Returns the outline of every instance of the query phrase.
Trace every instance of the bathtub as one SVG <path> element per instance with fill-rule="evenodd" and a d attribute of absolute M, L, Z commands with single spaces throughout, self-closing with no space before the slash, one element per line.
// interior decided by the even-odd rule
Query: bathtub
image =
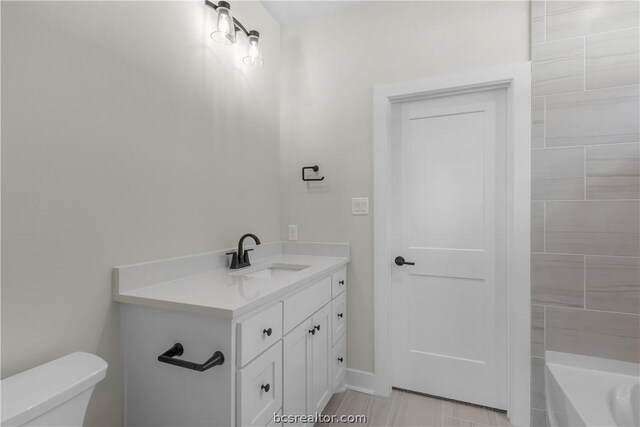
<path fill-rule="evenodd" d="M 640 364 L 548 351 L 545 354 L 545 392 L 548 422 L 551 427 L 574 426 L 596 427 L 611 426 L 640 426 Z"/>

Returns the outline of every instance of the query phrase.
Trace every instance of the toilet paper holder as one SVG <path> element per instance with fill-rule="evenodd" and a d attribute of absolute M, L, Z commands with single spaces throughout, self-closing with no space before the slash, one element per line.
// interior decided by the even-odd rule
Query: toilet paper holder
<path fill-rule="evenodd" d="M 302 180 L 306 182 L 313 181 L 321 181 L 325 179 L 325 177 L 324 176 L 320 178 L 306 178 L 305 174 L 305 170 L 313 170 L 313 172 L 318 172 L 319 168 L 319 166 L 315 165 L 314 166 L 310 166 L 302 167 Z"/>

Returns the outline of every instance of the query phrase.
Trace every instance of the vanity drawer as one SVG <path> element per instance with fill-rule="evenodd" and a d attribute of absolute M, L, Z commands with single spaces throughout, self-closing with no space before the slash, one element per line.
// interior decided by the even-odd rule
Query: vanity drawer
<path fill-rule="evenodd" d="M 242 367 L 282 337 L 282 303 L 277 303 L 276 305 L 237 324 L 237 345 L 238 353 L 237 362 L 239 367 Z"/>
<path fill-rule="evenodd" d="M 341 270 L 337 272 L 332 275 L 332 297 L 334 298 L 338 295 L 346 290 L 347 279 L 346 278 L 346 267 Z"/>
<path fill-rule="evenodd" d="M 331 300 L 331 277 L 327 277 L 314 284 L 292 295 L 284 300 L 284 332 L 285 334 L 306 319 Z"/>
<path fill-rule="evenodd" d="M 346 329 L 346 321 L 347 317 L 346 308 L 346 293 L 344 292 L 332 301 L 332 343 L 336 343 L 337 340 L 345 333 Z"/>
<path fill-rule="evenodd" d="M 237 426 L 267 426 L 273 419 L 274 413 L 278 412 L 282 406 L 282 342 L 276 344 L 238 372 L 237 377 Z"/>
<path fill-rule="evenodd" d="M 346 373 L 347 358 L 346 351 L 346 335 L 343 335 L 339 340 L 333 347 L 332 352 L 332 374 L 333 388 L 334 392 L 338 389 Z"/>

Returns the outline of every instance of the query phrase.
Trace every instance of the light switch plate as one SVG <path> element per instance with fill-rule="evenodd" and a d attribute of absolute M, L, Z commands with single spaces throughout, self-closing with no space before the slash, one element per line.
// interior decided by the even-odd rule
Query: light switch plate
<path fill-rule="evenodd" d="M 298 226 L 296 225 L 289 225 L 288 228 L 288 237 L 289 241 L 297 241 L 298 239 Z"/>
<path fill-rule="evenodd" d="M 369 199 L 367 198 L 352 198 L 352 215 L 369 215 Z"/>

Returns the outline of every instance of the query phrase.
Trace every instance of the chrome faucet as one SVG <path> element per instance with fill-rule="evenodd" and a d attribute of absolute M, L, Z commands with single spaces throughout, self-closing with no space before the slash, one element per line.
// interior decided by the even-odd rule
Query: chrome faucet
<path fill-rule="evenodd" d="M 261 245 L 260 239 L 255 235 L 251 233 L 247 233 L 241 237 L 238 244 L 238 248 L 237 252 L 230 252 L 226 255 L 232 255 L 232 259 L 230 269 L 237 269 L 250 266 L 249 251 L 252 251 L 254 249 L 249 249 L 243 250 L 243 243 L 245 238 L 250 237 L 254 240 L 257 245 Z"/>

